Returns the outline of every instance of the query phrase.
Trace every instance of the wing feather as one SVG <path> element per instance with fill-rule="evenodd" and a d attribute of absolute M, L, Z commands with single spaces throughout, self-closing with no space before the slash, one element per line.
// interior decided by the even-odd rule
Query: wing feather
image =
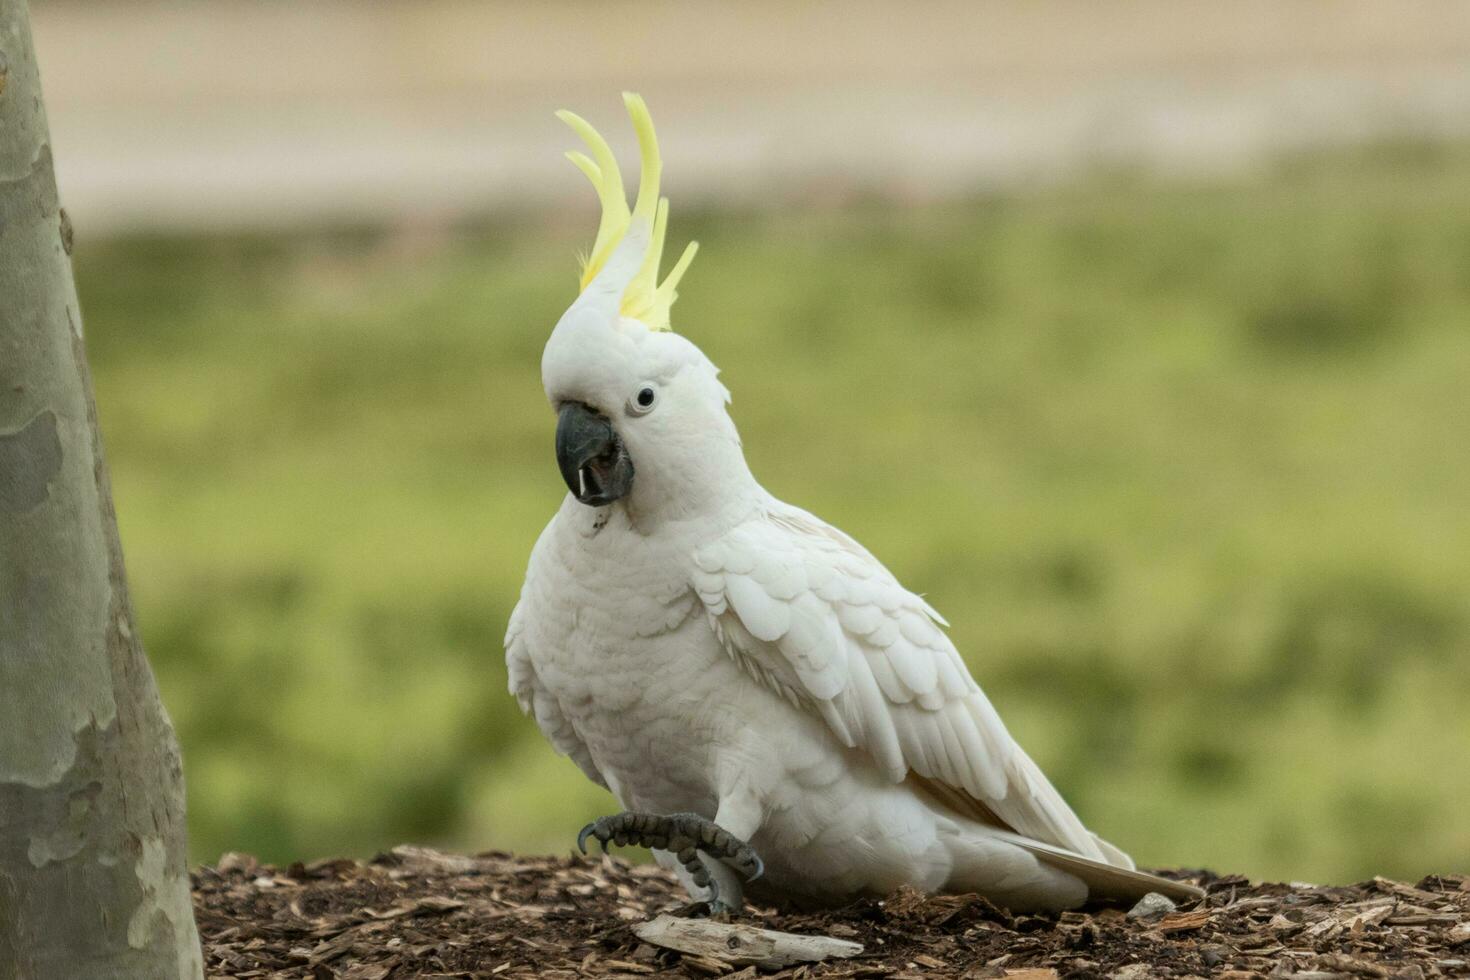
<path fill-rule="evenodd" d="M 763 514 L 736 527 L 695 554 L 694 588 L 728 650 L 756 676 L 793 703 L 819 714 L 843 745 L 865 749 L 891 781 L 920 777 L 946 805 L 1032 840 L 1103 864 L 1129 866 L 1128 857 L 1090 833 L 1007 731 L 995 709 L 976 684 L 943 629 L 943 621 L 922 598 L 904 589 L 884 566 L 850 538 L 807 513 L 773 500 Z"/>
<path fill-rule="evenodd" d="M 849 650 L 849 676 L 851 683 L 851 712 L 858 720 L 858 726 L 862 734 L 861 742 L 869 751 L 891 781 L 901 781 L 908 769 L 893 718 L 886 699 L 875 677 L 870 659 L 854 643 Z"/>
<path fill-rule="evenodd" d="M 733 572 L 725 578 L 725 593 L 731 605 L 748 632 L 758 639 L 768 642 L 775 642 L 789 633 L 791 626 L 791 608 L 789 604 L 779 600 L 769 594 L 752 577 Z"/>

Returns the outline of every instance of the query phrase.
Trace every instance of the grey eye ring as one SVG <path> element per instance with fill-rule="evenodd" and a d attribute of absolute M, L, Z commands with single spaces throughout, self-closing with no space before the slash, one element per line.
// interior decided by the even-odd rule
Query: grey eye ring
<path fill-rule="evenodd" d="M 657 401 L 657 389 L 652 383 L 643 383 L 627 403 L 628 412 L 633 415 L 645 415 L 653 409 Z"/>

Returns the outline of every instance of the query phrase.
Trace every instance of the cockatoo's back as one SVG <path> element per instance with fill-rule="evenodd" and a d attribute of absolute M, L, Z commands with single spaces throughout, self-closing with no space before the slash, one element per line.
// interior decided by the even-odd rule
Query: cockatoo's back
<path fill-rule="evenodd" d="M 771 498 L 761 512 L 695 552 L 695 586 L 731 656 L 749 662 L 753 673 L 782 694 L 819 713 L 843 745 L 864 750 L 895 783 L 910 778 L 968 816 L 1099 861 L 1107 860 L 1102 848 L 1010 735 L 943 630 L 944 621 L 923 599 L 902 587 L 890 572 L 856 541 L 807 512 Z"/>
<path fill-rule="evenodd" d="M 948 624 L 921 597 L 904 588 L 886 568 L 853 538 L 803 510 L 771 498 L 752 518 L 696 550 L 694 584 L 727 651 L 774 691 L 821 716 L 841 744 L 867 752 L 890 781 L 904 782 L 956 813 L 1006 832 L 1046 860 L 1093 879 L 1093 891 L 1131 895 L 1169 886 L 1148 875 L 1131 874 L 1135 865 L 1125 853 L 1091 833 L 1010 734 L 942 628 Z"/>

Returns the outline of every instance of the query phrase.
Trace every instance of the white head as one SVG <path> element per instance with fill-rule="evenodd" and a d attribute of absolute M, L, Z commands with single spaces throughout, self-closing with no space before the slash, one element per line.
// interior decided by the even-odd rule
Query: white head
<path fill-rule="evenodd" d="M 639 137 L 644 164 L 636 205 L 629 211 L 613 153 L 592 127 L 569 112 L 558 113 L 587 141 L 596 161 L 578 153 L 567 154 L 592 180 L 604 205 L 598 237 L 584 267 L 581 294 L 559 320 L 545 348 L 542 361 L 543 384 L 548 398 L 559 415 L 556 442 L 558 465 L 574 499 L 598 508 L 621 502 L 643 522 L 694 517 L 719 508 L 753 486 L 736 431 L 725 409 L 730 395 L 717 378 L 718 370 L 692 342 L 668 330 L 668 316 L 677 283 L 697 250 L 692 242 L 663 283 L 655 285 L 667 218 L 667 199 L 657 199 L 660 164 L 655 134 L 645 105 L 638 96 L 623 95 Z"/>

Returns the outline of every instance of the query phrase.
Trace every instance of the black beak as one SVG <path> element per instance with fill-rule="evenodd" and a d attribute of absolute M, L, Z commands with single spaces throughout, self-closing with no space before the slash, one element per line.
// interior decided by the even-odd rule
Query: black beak
<path fill-rule="evenodd" d="M 607 418 L 580 402 L 568 402 L 561 405 L 556 435 L 556 451 L 559 468 L 570 491 L 579 502 L 591 506 L 603 506 L 621 498 L 631 491 L 634 474 L 633 464 L 616 432 Z"/>

